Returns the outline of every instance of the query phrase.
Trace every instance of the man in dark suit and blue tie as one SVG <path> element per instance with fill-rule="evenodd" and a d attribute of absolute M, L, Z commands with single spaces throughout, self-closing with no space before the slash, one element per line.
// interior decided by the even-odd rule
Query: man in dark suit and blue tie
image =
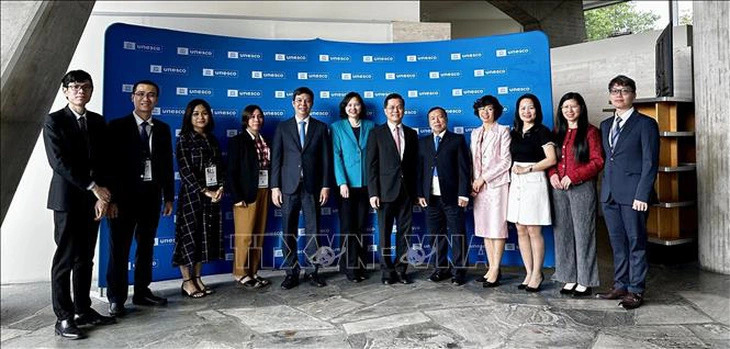
<path fill-rule="evenodd" d="M 435 269 L 429 280 L 438 282 L 451 277 L 453 285 L 462 286 L 465 282 L 467 256 L 466 241 L 466 228 L 464 218 L 464 208 L 468 205 L 470 190 L 470 154 L 464 136 L 447 130 L 448 117 L 446 111 L 440 107 L 432 107 L 427 114 L 432 134 L 421 138 L 419 144 L 418 185 L 417 189 L 419 206 L 426 207 L 428 232 L 433 241 L 432 245 L 437 259 Z M 453 264 L 457 270 L 452 274 L 447 254 L 450 245 L 452 252 Z"/>
<path fill-rule="evenodd" d="M 310 116 L 314 98 L 312 90 L 306 87 L 300 87 L 293 92 L 292 105 L 296 116 L 278 123 L 271 146 L 271 171 L 270 186 L 272 190 L 272 200 L 275 206 L 282 208 L 283 233 L 285 258 L 283 266 L 287 271 L 287 275 L 281 285 L 282 289 L 291 289 L 299 284 L 300 264 L 298 258 L 297 238 L 299 211 L 303 211 L 305 222 L 305 234 L 307 241 L 304 251 L 307 260 L 304 278 L 316 287 L 322 287 L 327 284 L 318 273 L 320 266 L 318 251 L 319 239 L 320 206 L 327 204 L 330 190 L 331 154 L 328 133 L 328 125 Z"/>
<path fill-rule="evenodd" d="M 416 131 L 402 124 L 405 108 L 404 99 L 399 94 L 393 93 L 385 97 L 384 108 L 387 122 L 374 128 L 368 137 L 367 147 L 368 189 L 371 207 L 377 210 L 380 252 L 381 280 L 386 286 L 398 282 L 406 284 L 411 282 L 406 274 L 407 264 L 407 254 L 412 227 L 412 208 L 415 203 L 416 195 L 418 144 L 418 136 Z M 394 257 L 391 247 L 392 226 L 396 221 L 396 252 Z"/>
<path fill-rule="evenodd" d="M 109 160 L 106 138 L 106 125 L 103 117 L 86 109 L 86 104 L 90 101 L 93 90 L 91 75 L 81 70 L 75 70 L 67 73 L 62 80 L 62 90 L 69 103 L 66 107 L 48 115 L 44 124 L 43 135 L 47 157 L 53 172 L 48 198 L 47 208 L 54 210 L 54 236 L 57 247 L 52 261 L 52 305 L 56 316 L 55 333 L 65 338 L 76 339 L 85 338 L 84 334 L 77 326 L 89 324 L 102 325 L 114 323 L 116 319 L 101 315 L 91 308 L 90 291 L 92 276 L 94 251 L 98 234 L 99 221 L 106 212 L 111 196 L 107 186 L 109 182 L 107 165 Z M 73 274 L 73 301 L 71 297 L 71 278 Z"/>
<path fill-rule="evenodd" d="M 147 306 L 161 306 L 167 304 L 167 299 L 154 295 L 149 288 L 152 278 L 152 271 L 154 243 L 161 211 L 164 216 L 171 215 L 174 196 L 174 178 L 172 158 L 172 143 L 170 127 L 161 120 L 152 118 L 152 113 L 158 101 L 160 91 L 157 84 L 148 80 L 143 80 L 134 84 L 131 99 L 135 108 L 131 114 L 114 120 L 108 124 L 114 162 L 112 192 L 114 199 L 109 209 L 110 227 L 110 254 L 107 272 L 108 291 L 107 296 L 110 303 L 110 314 L 120 317 L 126 313 L 125 303 L 128 291 L 128 261 L 132 239 L 135 238 L 137 243 L 134 267 L 134 287 L 133 304 Z"/>
<path fill-rule="evenodd" d="M 611 80 L 608 86 L 611 104 L 616 108 L 614 117 L 604 120 L 600 126 L 606 161 L 601 186 L 601 201 L 613 251 L 615 276 L 613 288 L 609 292 L 598 295 L 603 299 L 621 299 L 619 304 L 627 309 L 633 309 L 643 305 L 643 296 L 648 265 L 646 256 L 648 205 L 655 200 L 654 183 L 657 174 L 659 153 L 659 135 L 657 121 L 635 110 L 632 103 L 636 97 L 636 85 L 633 79 L 620 75 Z"/>

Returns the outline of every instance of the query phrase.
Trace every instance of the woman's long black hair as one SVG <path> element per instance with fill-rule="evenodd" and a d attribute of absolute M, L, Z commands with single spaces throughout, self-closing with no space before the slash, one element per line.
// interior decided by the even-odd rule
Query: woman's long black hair
<path fill-rule="evenodd" d="M 209 115 L 209 120 L 208 124 L 204 128 L 204 133 L 208 133 L 212 132 L 215 127 L 211 108 L 208 102 L 202 99 L 192 99 L 188 104 L 185 111 L 183 118 L 181 132 L 183 134 L 187 133 L 194 132 L 194 129 L 192 125 L 192 115 L 195 108 L 199 105 L 201 105 L 205 108 Z"/>
<path fill-rule="evenodd" d="M 573 92 L 568 92 L 561 98 L 556 111 L 556 132 L 557 148 L 559 152 L 562 148 L 563 143 L 568 130 L 568 122 L 563 115 L 562 111 L 562 107 L 565 102 L 569 100 L 575 100 L 580 107 L 580 111 L 577 122 L 577 129 L 572 148 L 573 153 L 576 160 L 581 163 L 587 163 L 589 160 L 589 152 L 587 136 L 588 128 L 589 124 L 587 107 L 583 97 L 579 93 Z"/>
<path fill-rule="evenodd" d="M 517 99 L 516 103 L 513 127 L 517 134 L 522 135 L 524 123 L 521 119 L 519 113 L 519 108 L 520 102 L 524 99 L 530 99 L 533 103 L 535 110 L 535 114 L 536 114 L 534 122 L 535 125 L 542 125 L 543 116 L 541 104 L 537 96 L 529 93 L 524 94 Z"/>

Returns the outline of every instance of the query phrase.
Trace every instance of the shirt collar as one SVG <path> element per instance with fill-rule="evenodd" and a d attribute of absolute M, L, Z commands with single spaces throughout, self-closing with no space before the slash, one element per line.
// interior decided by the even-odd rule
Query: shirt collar
<path fill-rule="evenodd" d="M 140 126 L 145 120 L 144 120 L 138 115 L 133 111 L 132 113 L 135 119 L 137 126 Z M 149 126 L 153 126 L 152 116 L 149 116 L 151 117 L 147 120 L 146 120 L 148 124 Z"/>
<path fill-rule="evenodd" d="M 634 111 L 634 107 L 631 107 L 630 109 L 626 111 L 622 114 L 616 114 L 616 116 L 620 118 L 623 124 L 624 123 L 625 123 L 633 113 Z"/>
<path fill-rule="evenodd" d="M 445 133 L 446 133 L 446 129 L 444 129 L 441 133 L 437 134 L 433 134 L 434 138 L 437 136 L 441 138 L 442 140 Z"/>
<path fill-rule="evenodd" d="M 245 129 L 245 132 L 253 139 L 251 140 L 256 140 L 256 136 L 255 136 L 247 129 Z"/>
<path fill-rule="evenodd" d="M 69 106 L 69 110 L 71 110 L 74 115 L 78 121 L 81 117 L 86 117 L 86 109 L 83 114 L 78 114 L 74 109 Z"/>
<path fill-rule="evenodd" d="M 390 130 L 392 132 L 394 131 L 396 127 L 398 127 L 402 129 L 402 123 L 397 125 L 393 123 L 389 120 L 388 119 L 387 123 Z"/>
<path fill-rule="evenodd" d="M 298 124 L 303 121 L 308 124 L 308 123 L 310 120 L 310 116 L 305 117 L 307 118 L 301 119 L 297 116 L 295 114 L 295 118 L 297 123 Z"/>

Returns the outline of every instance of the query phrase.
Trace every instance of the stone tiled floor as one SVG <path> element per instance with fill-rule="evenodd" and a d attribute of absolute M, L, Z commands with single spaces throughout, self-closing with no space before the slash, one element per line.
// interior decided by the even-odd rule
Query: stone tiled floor
<path fill-rule="evenodd" d="M 435 348 L 535 348 L 556 347 L 579 348 L 730 348 L 730 277 L 699 270 L 694 263 L 674 266 L 651 265 L 645 306 L 629 312 L 617 306 L 617 302 L 566 297 L 558 293 L 560 285 L 548 282 L 540 294 L 528 294 L 515 288 L 522 279 L 521 268 L 504 268 L 504 286 L 486 290 L 473 281 L 461 287 L 427 281 L 428 271 L 413 272 L 414 284 L 383 286 L 376 271 L 364 284 L 350 284 L 341 274 L 327 273 L 328 286 L 317 289 L 305 283 L 290 291 L 280 290 L 279 284 L 283 278 L 281 272 L 269 272 L 275 285 L 265 290 L 249 291 L 236 287 L 228 275 L 205 277 L 218 293 L 198 301 L 179 296 L 178 281 L 156 283 L 153 289 L 169 297 L 170 303 L 166 308 L 136 308 L 116 325 L 100 328 L 87 328 L 89 338 L 82 341 L 63 341 L 53 335 L 54 316 L 50 304 L 50 284 L 40 283 L 2 286 L 2 348 L 47 347 L 82 347 L 105 348 L 131 347 L 200 348 Z M 93 307 L 105 313 L 105 303 L 96 299 Z M 602 279 L 609 275 L 602 269 Z M 546 268 L 546 279 L 552 271 Z"/>

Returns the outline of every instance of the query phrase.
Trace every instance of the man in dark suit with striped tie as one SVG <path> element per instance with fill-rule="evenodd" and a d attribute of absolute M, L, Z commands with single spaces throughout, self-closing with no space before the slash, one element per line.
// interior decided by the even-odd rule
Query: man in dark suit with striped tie
<path fill-rule="evenodd" d="M 599 294 L 601 299 L 620 299 L 620 305 L 627 309 L 633 309 L 643 305 L 643 296 L 648 265 L 646 256 L 648 205 L 655 200 L 654 183 L 657 174 L 659 153 L 659 135 L 657 121 L 635 110 L 632 103 L 636 97 L 636 85 L 633 79 L 620 75 L 611 80 L 608 86 L 611 104 L 616 108 L 614 116 L 603 121 L 600 126 L 604 151 L 606 158 L 601 187 L 601 201 L 613 251 L 614 263 L 614 284 L 610 292 Z"/>

